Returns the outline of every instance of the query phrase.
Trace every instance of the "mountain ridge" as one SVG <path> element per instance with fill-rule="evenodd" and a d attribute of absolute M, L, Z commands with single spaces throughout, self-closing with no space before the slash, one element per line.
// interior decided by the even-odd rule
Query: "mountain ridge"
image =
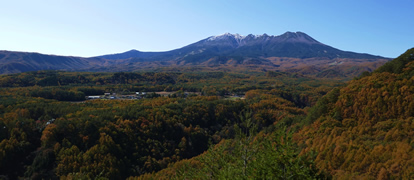
<path fill-rule="evenodd" d="M 288 32 L 277 36 L 265 34 L 259 35 L 254 35 L 250 34 L 245 36 L 227 33 L 216 36 L 211 36 L 183 47 L 168 51 L 160 52 L 144 52 L 133 49 L 122 53 L 105 55 L 87 58 L 82 57 L 47 55 L 36 53 L 17 52 L 9 51 L 0 51 L 0 74 L 6 74 L 40 70 L 96 71 L 128 71 L 166 69 L 170 68 L 174 69 L 203 68 L 210 70 L 219 70 L 223 69 L 230 70 L 244 69 L 266 71 L 266 70 L 295 71 L 311 74 L 318 68 L 319 73 L 325 70 L 332 69 L 348 76 L 355 76 L 361 74 L 363 69 L 375 69 L 391 59 L 368 54 L 343 51 L 321 43 L 305 33 L 301 32 Z M 298 69 L 309 69 L 309 72 L 303 71 Z M 352 69 L 359 69 L 353 72 Z"/>

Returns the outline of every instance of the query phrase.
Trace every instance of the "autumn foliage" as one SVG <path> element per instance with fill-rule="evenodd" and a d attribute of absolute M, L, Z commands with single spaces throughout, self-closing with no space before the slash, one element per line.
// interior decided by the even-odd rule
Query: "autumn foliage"
<path fill-rule="evenodd" d="M 228 179 L 232 178 L 245 179 L 330 179 L 414 179 L 414 58 L 412 49 L 373 73 L 365 73 L 346 84 L 340 79 L 317 79 L 293 73 L 271 71 L 267 72 L 126 72 L 108 73 L 41 71 L 0 76 L 0 178 L 55 179 L 193 179 Z M 106 98 L 86 101 L 86 96 L 99 95 Z"/>
<path fill-rule="evenodd" d="M 334 90 L 324 97 L 311 109 L 307 120 L 315 122 L 296 133 L 295 137 L 297 141 L 305 146 L 302 152 L 313 150 L 320 151 L 315 161 L 321 169 L 326 169 L 336 176 L 344 179 L 355 178 L 384 179 L 414 179 L 414 151 L 413 147 L 414 141 L 412 137 L 414 133 L 414 76 L 410 75 L 414 72 L 412 49 L 395 60 L 396 64 L 395 73 L 391 73 L 387 71 L 374 73 L 348 83 L 346 87 Z M 404 68 L 401 67 L 401 58 L 412 58 L 409 62 L 405 60 Z M 389 62 L 387 69 L 393 69 L 393 62 Z"/>

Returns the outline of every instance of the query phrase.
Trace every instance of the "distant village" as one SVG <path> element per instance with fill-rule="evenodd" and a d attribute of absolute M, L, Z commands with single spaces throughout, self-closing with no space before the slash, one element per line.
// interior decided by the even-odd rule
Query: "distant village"
<path fill-rule="evenodd" d="M 129 95 L 113 93 L 105 93 L 102 95 L 98 95 L 86 96 L 86 99 L 89 100 L 99 99 L 108 100 L 121 100 L 125 99 L 136 100 L 145 98 L 162 97 L 166 97 L 170 96 L 175 97 L 179 96 L 180 97 L 197 96 L 202 94 L 199 92 L 168 92 L 163 91 L 159 92 L 135 92 L 135 94 L 129 94 Z M 233 100 L 238 99 L 244 99 L 243 95 L 232 94 L 228 94 L 224 97 L 226 97 Z"/>
<path fill-rule="evenodd" d="M 177 92 L 168 92 L 162 91 L 164 92 L 135 92 L 135 94 L 123 95 L 124 94 L 110 93 L 105 93 L 102 95 L 85 96 L 87 97 L 85 98 L 89 100 L 98 99 L 106 99 L 110 100 L 121 99 L 140 99 L 150 97 L 157 97 L 174 95 Z M 182 92 L 184 93 L 180 95 L 186 97 L 190 95 L 200 95 L 200 93 L 196 92 Z"/>
<path fill-rule="evenodd" d="M 85 98 L 91 100 L 94 99 L 140 99 L 145 98 L 143 97 L 147 95 L 147 92 L 136 92 L 135 94 L 125 95 L 123 95 L 115 93 L 105 93 L 102 95 L 85 96 L 87 97 Z"/>

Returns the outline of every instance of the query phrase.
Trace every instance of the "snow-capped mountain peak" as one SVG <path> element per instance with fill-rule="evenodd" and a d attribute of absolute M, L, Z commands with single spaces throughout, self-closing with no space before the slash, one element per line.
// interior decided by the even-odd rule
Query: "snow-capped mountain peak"
<path fill-rule="evenodd" d="M 313 39 L 313 38 L 302 32 L 287 32 L 283 34 L 278 36 L 268 35 L 265 33 L 261 35 L 256 35 L 250 34 L 246 36 L 241 35 L 237 33 L 236 34 L 226 33 L 220 35 L 214 36 L 207 38 L 208 41 L 221 40 L 225 40 L 229 38 L 233 39 L 239 42 L 243 41 L 244 40 L 248 37 L 255 39 L 262 38 L 276 38 L 282 40 L 294 41 L 298 42 L 311 43 L 319 43 L 319 42 Z"/>

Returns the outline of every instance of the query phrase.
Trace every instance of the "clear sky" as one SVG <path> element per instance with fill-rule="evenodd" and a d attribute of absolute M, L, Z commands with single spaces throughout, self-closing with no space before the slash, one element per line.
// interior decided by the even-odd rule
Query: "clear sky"
<path fill-rule="evenodd" d="M 37 52 L 47 54 L 79 56 L 87 57 L 122 52 L 132 49 L 143 51 L 163 51 L 176 49 L 211 36 L 226 33 L 238 33 L 242 35 L 257 34 L 280 35 L 287 31 L 300 31 L 306 33 L 321 42 L 342 50 L 373 54 L 388 57 L 396 57 L 408 49 L 414 47 L 414 0 L 408 0 L 269 0 L 169 0 L 0 0 L 0 50 Z"/>

